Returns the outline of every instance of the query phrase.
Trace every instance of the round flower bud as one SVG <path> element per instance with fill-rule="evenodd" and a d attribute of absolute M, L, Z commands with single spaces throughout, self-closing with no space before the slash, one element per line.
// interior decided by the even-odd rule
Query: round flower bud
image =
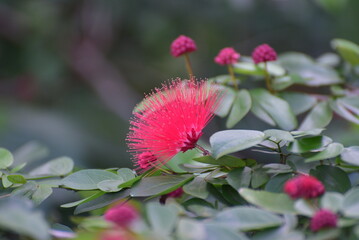
<path fill-rule="evenodd" d="M 277 54 L 273 48 L 272 48 L 267 44 L 262 44 L 255 48 L 252 54 L 252 58 L 256 65 L 257 64 L 262 62 L 275 61 L 277 60 Z"/>
<path fill-rule="evenodd" d="M 314 198 L 321 196 L 325 191 L 325 187 L 324 186 L 319 180 L 312 176 L 306 175 L 302 175 L 297 177 L 296 177 L 287 181 L 284 186 L 284 192 L 288 194 L 291 197 L 295 199 L 298 198 L 303 198 L 307 199 Z"/>
<path fill-rule="evenodd" d="M 324 228 L 333 228 L 337 226 L 337 215 L 331 211 L 326 209 L 321 209 L 315 213 L 310 222 L 310 229 L 314 232 L 318 231 Z"/>
<path fill-rule="evenodd" d="M 104 215 L 105 220 L 112 222 L 119 226 L 123 227 L 127 227 L 128 226 L 138 218 L 138 213 L 136 209 L 132 206 L 129 204 L 125 203 L 123 204 L 119 204 L 107 210 Z"/>
<path fill-rule="evenodd" d="M 186 53 L 189 53 L 197 50 L 197 47 L 194 41 L 190 38 L 186 36 L 182 35 L 179 36 L 179 37 L 172 42 L 170 49 L 171 55 L 175 57 L 178 57 Z"/>
<path fill-rule="evenodd" d="M 220 65 L 227 65 L 236 63 L 240 57 L 240 54 L 236 52 L 233 48 L 229 47 L 225 48 L 223 48 L 214 59 L 215 62 Z"/>

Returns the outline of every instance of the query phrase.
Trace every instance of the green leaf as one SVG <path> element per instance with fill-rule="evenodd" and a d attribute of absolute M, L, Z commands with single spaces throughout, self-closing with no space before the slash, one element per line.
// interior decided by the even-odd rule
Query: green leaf
<path fill-rule="evenodd" d="M 342 39 L 333 39 L 331 43 L 332 47 L 341 55 L 341 57 L 351 64 L 354 65 L 358 65 L 359 63 L 359 46 L 356 44 L 350 41 Z"/>
<path fill-rule="evenodd" d="M 303 199 L 296 200 L 294 206 L 297 212 L 301 215 L 308 216 L 306 217 L 311 217 L 315 214 L 316 210 L 316 209 L 313 205 L 308 203 L 308 201 Z"/>
<path fill-rule="evenodd" d="M 209 193 L 208 194 L 207 187 L 207 183 L 203 177 L 197 176 L 190 182 L 183 186 L 183 190 L 188 194 L 199 198 L 205 199 L 207 198 Z"/>
<path fill-rule="evenodd" d="M 131 197 L 141 197 L 154 196 L 163 195 L 171 192 L 177 189 L 193 179 L 195 177 L 192 175 L 171 175 L 166 176 L 162 176 L 148 177 L 142 178 L 142 180 L 131 189 Z"/>
<path fill-rule="evenodd" d="M 227 181 L 231 187 L 232 186 L 234 189 L 238 190 L 243 187 L 249 187 L 251 179 L 252 171 L 250 168 L 246 167 L 242 168 L 237 168 L 229 172 L 227 176 Z"/>
<path fill-rule="evenodd" d="M 98 189 L 105 192 L 117 192 L 121 190 L 123 188 L 119 187 L 123 182 L 123 180 L 104 180 L 97 184 Z"/>
<path fill-rule="evenodd" d="M 206 238 L 206 234 L 204 225 L 202 222 L 189 218 L 181 218 L 178 223 L 177 234 L 178 239 L 183 240 L 205 240 Z"/>
<path fill-rule="evenodd" d="M 35 192 L 33 193 L 31 198 L 36 205 L 39 205 L 41 203 L 51 195 L 52 193 L 53 192 L 51 187 L 47 185 L 43 184 L 39 184 Z"/>
<path fill-rule="evenodd" d="M 350 110 L 352 109 L 348 109 L 346 108 L 347 106 L 340 100 L 342 99 L 338 99 L 334 100 L 331 100 L 330 103 L 330 107 L 340 116 L 347 120 L 352 122 L 356 124 L 359 124 L 359 122 L 358 113 L 354 114 L 356 113 Z M 351 107 L 350 104 L 349 107 Z"/>
<path fill-rule="evenodd" d="M 279 91 L 283 90 L 289 87 L 294 84 L 305 84 L 306 82 L 306 80 L 296 74 L 291 74 L 289 75 L 281 76 L 273 79 L 272 81 L 272 85 L 274 90 Z"/>
<path fill-rule="evenodd" d="M 4 188 L 6 188 L 10 187 L 13 183 L 12 182 L 8 180 L 8 175 L 5 175 L 5 173 L 2 177 L 2 184 Z"/>
<path fill-rule="evenodd" d="M 272 126 L 275 126 L 276 124 L 274 120 L 272 118 L 266 111 L 267 110 L 263 109 L 261 105 L 257 102 L 252 100 L 252 105 L 251 112 L 260 119 L 268 124 Z"/>
<path fill-rule="evenodd" d="M 315 136 L 311 137 L 307 137 L 296 140 L 292 143 L 289 144 L 288 149 L 290 151 L 294 153 L 303 153 L 317 150 L 329 145 L 332 141 L 333 140 L 328 137 L 324 136 Z"/>
<path fill-rule="evenodd" d="M 226 200 L 223 195 L 221 191 L 220 190 L 220 186 L 218 186 L 218 188 L 212 184 L 208 183 L 210 184 L 207 184 L 207 190 L 209 191 L 210 195 L 211 196 L 212 196 L 217 200 L 222 203 L 228 206 L 231 206 L 231 203 Z"/>
<path fill-rule="evenodd" d="M 236 97 L 236 92 L 231 88 L 223 86 L 218 86 L 223 94 L 224 94 L 222 99 L 220 107 L 216 109 L 215 114 L 218 116 L 223 117 L 227 116 Z"/>
<path fill-rule="evenodd" d="M 264 133 L 258 131 L 250 130 L 224 130 L 226 131 L 221 131 L 214 134 L 210 137 L 210 142 L 212 149 L 214 158 L 218 158 L 227 154 L 235 152 L 249 148 L 258 144 L 264 140 Z"/>
<path fill-rule="evenodd" d="M 2 148 L 0 148 L 0 169 L 5 169 L 11 166 L 14 161 L 13 155 L 6 149 Z"/>
<path fill-rule="evenodd" d="M 344 148 L 340 156 L 342 160 L 350 164 L 357 166 L 359 166 L 359 146 L 350 146 L 352 147 Z"/>
<path fill-rule="evenodd" d="M 11 174 L 13 175 L 8 175 L 7 178 L 9 181 L 15 184 L 25 184 L 27 181 L 23 175 L 17 174 Z"/>
<path fill-rule="evenodd" d="M 71 172 L 73 168 L 74 164 L 73 160 L 67 157 L 61 157 L 50 161 L 41 166 L 38 167 L 30 171 L 29 175 L 34 176 L 63 176 Z"/>
<path fill-rule="evenodd" d="M 358 187 L 354 187 L 356 188 L 353 188 L 344 195 L 344 197 L 342 207 L 342 211 L 345 217 L 354 218 L 358 219 L 359 217 L 359 189 Z"/>
<path fill-rule="evenodd" d="M 85 202 L 78 205 L 75 209 L 74 214 L 78 214 L 90 211 L 104 207 L 124 198 L 128 197 L 130 193 L 130 189 L 126 189 L 119 192 L 113 193 L 107 193 L 102 195 L 100 194 L 101 192 L 98 193 L 97 197 Z"/>
<path fill-rule="evenodd" d="M 329 124 L 332 118 L 333 114 L 331 109 L 327 101 L 323 101 L 323 102 L 318 103 L 309 113 L 303 121 L 298 130 L 301 131 L 310 130 L 316 128 L 323 128 Z"/>
<path fill-rule="evenodd" d="M 245 200 L 254 205 L 273 212 L 278 213 L 295 213 L 294 204 L 293 200 L 289 198 L 286 194 L 280 193 L 275 193 L 257 190 L 254 190 L 246 188 L 239 189 L 239 193 Z"/>
<path fill-rule="evenodd" d="M 201 217 L 212 217 L 217 212 L 214 208 L 212 204 L 202 199 L 196 198 L 192 198 L 182 203 L 182 206 L 186 208 L 189 211 Z"/>
<path fill-rule="evenodd" d="M 327 192 L 321 197 L 320 202 L 320 204 L 321 208 L 328 209 L 334 212 L 339 212 L 337 211 L 341 208 L 344 198 L 344 197 L 342 194 L 334 192 Z"/>
<path fill-rule="evenodd" d="M 317 161 L 321 160 L 328 159 L 335 157 L 341 154 L 344 148 L 342 144 L 338 143 L 331 143 L 322 151 L 313 155 L 312 157 L 306 158 L 305 162 L 310 162 Z"/>
<path fill-rule="evenodd" d="M 211 156 L 204 156 L 192 159 L 195 161 L 208 164 L 223 166 L 234 167 L 244 167 L 246 164 L 247 163 L 243 160 L 234 156 L 226 155 L 216 159 Z"/>
<path fill-rule="evenodd" d="M 77 201 L 65 204 L 62 204 L 61 207 L 64 208 L 71 208 L 79 205 L 90 201 L 95 199 L 105 194 L 104 192 L 100 191 L 99 191 L 83 199 L 81 199 Z"/>
<path fill-rule="evenodd" d="M 283 174 L 279 174 L 271 178 L 267 183 L 265 187 L 265 190 L 269 192 L 278 193 L 284 192 L 283 191 L 283 189 L 285 182 L 291 178 L 292 178 L 292 174 L 290 173 L 287 173 Z"/>
<path fill-rule="evenodd" d="M 122 179 L 117 175 L 108 171 L 95 169 L 88 169 L 86 170 L 81 170 L 70 175 L 64 178 L 62 182 L 63 185 L 69 188 L 80 190 L 89 190 L 98 189 L 98 188 L 97 184 L 105 180 L 117 180 Z"/>
<path fill-rule="evenodd" d="M 289 92 L 282 92 L 280 96 L 285 100 L 287 101 L 296 116 L 307 111 L 313 107 L 317 102 L 316 98 L 308 94 L 303 93 Z"/>
<path fill-rule="evenodd" d="M 214 220 L 218 225 L 225 226 L 231 229 L 237 229 L 235 230 L 245 231 L 258 230 L 273 227 L 279 226 L 283 223 L 283 219 L 272 213 L 259 209 L 251 207 L 234 207 L 232 208 L 228 208 L 219 213 L 214 219 Z"/>
<path fill-rule="evenodd" d="M 324 128 L 316 128 L 314 129 L 302 131 L 291 131 L 291 134 L 297 138 L 305 136 L 317 136 L 321 134 L 324 130 Z"/>
<path fill-rule="evenodd" d="M 293 170 L 290 166 L 285 164 L 271 163 L 272 164 L 267 164 L 262 167 L 265 169 L 269 169 L 266 172 L 270 174 L 277 174 L 284 173 L 293 172 Z"/>
<path fill-rule="evenodd" d="M 222 195 L 225 200 L 233 206 L 248 204 L 247 203 L 239 194 L 238 191 L 229 185 L 225 184 L 226 185 L 222 185 L 221 188 Z"/>
<path fill-rule="evenodd" d="M 215 223 L 205 223 L 205 227 L 206 237 L 202 240 L 216 240 L 220 239 L 225 240 L 249 240 L 249 238 L 247 238 L 245 234 L 237 232 L 237 231 L 230 229 L 224 226 L 221 226 Z M 197 240 L 199 239 L 194 239 Z"/>
<path fill-rule="evenodd" d="M 178 211 L 178 210 L 175 206 L 170 204 L 168 205 L 160 205 L 160 203 L 156 202 L 152 202 L 146 205 L 146 207 L 147 217 L 151 226 L 151 227 L 157 235 L 162 236 L 166 236 L 168 237 L 172 232 L 177 223 L 178 215 L 177 217 Z"/>
<path fill-rule="evenodd" d="M 20 165 L 18 164 L 33 162 L 43 158 L 47 156 L 49 152 L 49 151 L 45 146 L 34 141 L 31 141 L 22 146 L 14 152 L 14 154 L 15 164 Z"/>
<path fill-rule="evenodd" d="M 122 178 L 123 182 L 126 182 L 136 177 L 136 176 L 133 171 L 134 170 L 132 170 L 128 168 L 122 168 L 117 170 L 117 174 Z"/>
<path fill-rule="evenodd" d="M 8 199 L 4 199 L 0 200 L 0 225 L 1 229 L 5 229 L 23 235 L 27 236 L 33 239 L 40 240 L 50 240 L 49 227 L 42 213 L 38 211 L 34 211 L 31 207 L 31 203 L 22 199 L 12 198 Z"/>
<path fill-rule="evenodd" d="M 259 105 L 260 108 L 267 113 L 274 122 L 282 129 L 286 130 L 290 130 L 294 129 L 297 125 L 297 121 L 288 103 L 284 100 L 278 97 L 271 94 L 265 89 L 254 89 L 250 91 L 252 101 Z"/>
<path fill-rule="evenodd" d="M 264 131 L 265 137 L 266 138 L 268 138 L 276 142 L 284 141 L 288 141 L 289 142 L 294 141 L 294 137 L 289 133 L 291 132 L 275 129 L 269 129 Z"/>
<path fill-rule="evenodd" d="M 302 78 L 306 80 L 304 84 L 308 86 L 312 86 L 313 87 L 318 86 L 322 86 L 341 83 L 343 81 L 335 70 L 329 67 L 324 66 L 315 62 L 312 58 L 304 54 L 300 53 L 289 52 L 289 53 L 282 54 L 279 58 L 279 62 L 280 62 L 282 66 L 288 70 L 290 74 L 297 74 Z"/>
<path fill-rule="evenodd" d="M 326 189 L 326 191 L 330 191 L 344 193 L 350 189 L 351 185 L 350 181 L 348 176 L 344 171 L 337 167 L 325 165 L 320 165 L 315 168 L 310 170 L 310 175 L 312 175 L 319 179 L 324 185 Z"/>
<path fill-rule="evenodd" d="M 260 76 L 264 76 L 264 69 L 261 68 L 257 65 L 252 62 L 240 62 L 233 65 L 234 69 L 235 72 L 240 74 L 249 75 Z"/>
<path fill-rule="evenodd" d="M 268 182 L 269 178 L 268 174 L 267 174 L 265 169 L 261 168 L 256 168 L 258 169 L 253 169 L 252 177 L 251 180 L 251 184 L 252 188 L 258 188 L 262 186 L 263 185 Z"/>
<path fill-rule="evenodd" d="M 249 92 L 244 89 L 239 91 L 236 95 L 232 108 L 227 120 L 226 125 L 227 128 L 231 128 L 235 126 L 249 111 L 251 107 L 251 98 Z"/>

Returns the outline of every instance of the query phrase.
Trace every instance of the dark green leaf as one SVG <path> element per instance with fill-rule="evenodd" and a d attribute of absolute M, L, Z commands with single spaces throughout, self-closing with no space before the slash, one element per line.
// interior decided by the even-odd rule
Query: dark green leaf
<path fill-rule="evenodd" d="M 283 174 L 279 174 L 271 178 L 267 183 L 265 187 L 265 190 L 269 192 L 279 193 L 283 192 L 283 187 L 286 181 L 290 179 L 293 175 L 290 173 L 287 173 Z"/>
<path fill-rule="evenodd" d="M 289 144 L 288 149 L 290 151 L 294 153 L 303 153 L 319 149 L 324 147 L 330 144 L 333 140 L 328 137 L 324 136 L 314 136 L 312 137 L 307 137 L 296 140 L 292 143 Z"/>
<path fill-rule="evenodd" d="M 246 167 L 244 168 L 237 168 L 228 173 L 227 178 L 228 183 L 235 189 L 239 190 L 240 188 L 245 187 L 249 187 L 249 186 L 251 179 L 252 171 L 250 168 Z"/>
<path fill-rule="evenodd" d="M 326 191 L 332 191 L 337 192 L 344 193 L 350 189 L 351 185 L 350 181 L 348 176 L 344 171 L 337 167 L 325 165 L 321 165 L 316 167 L 316 169 L 312 169 L 310 170 L 310 174 L 314 176 L 320 180 L 324 185 L 326 189 Z"/>
<path fill-rule="evenodd" d="M 246 203 L 246 201 L 239 195 L 238 191 L 234 189 L 234 188 L 229 185 L 222 185 L 221 189 L 222 195 L 226 200 L 228 202 L 233 206 L 238 205 L 242 205 Z"/>

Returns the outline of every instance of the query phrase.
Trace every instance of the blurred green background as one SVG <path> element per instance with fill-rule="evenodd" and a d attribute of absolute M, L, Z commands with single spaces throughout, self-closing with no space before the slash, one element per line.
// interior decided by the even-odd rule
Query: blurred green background
<path fill-rule="evenodd" d="M 249 55 L 256 45 L 266 42 L 279 52 L 300 51 L 315 57 L 331 50 L 330 40 L 337 37 L 343 38 L 359 43 L 359 0 L 353 0 L 161 0 L 88 0 L 84 1 L 64 0 L 1 0 L 0 5 L 0 139 L 3 147 L 13 150 L 30 141 L 36 141 L 47 146 L 52 157 L 66 155 L 72 157 L 78 166 L 94 168 L 131 166 L 125 141 L 132 109 L 141 99 L 143 94 L 168 79 L 186 76 L 183 59 L 174 59 L 169 53 L 169 44 L 180 34 L 188 35 L 197 42 L 198 51 L 191 55 L 196 75 L 203 78 L 225 73 L 225 69 L 214 64 L 213 58 L 222 47 L 232 46 L 243 55 Z"/>

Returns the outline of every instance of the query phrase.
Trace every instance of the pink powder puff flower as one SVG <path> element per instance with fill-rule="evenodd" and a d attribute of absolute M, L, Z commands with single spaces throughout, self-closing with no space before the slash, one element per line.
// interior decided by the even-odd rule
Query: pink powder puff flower
<path fill-rule="evenodd" d="M 226 47 L 228 48 L 223 48 L 214 59 L 215 62 L 220 65 L 227 65 L 236 63 L 240 57 L 240 54 L 230 47 Z"/>
<path fill-rule="evenodd" d="M 314 198 L 321 196 L 325 192 L 325 188 L 324 186 L 319 180 L 312 176 L 306 175 L 303 175 L 296 177 L 287 181 L 284 186 L 284 190 L 288 195 L 294 199 L 299 198 L 303 198 L 307 199 Z"/>
<path fill-rule="evenodd" d="M 315 213 L 310 222 L 310 229 L 314 232 L 318 231 L 324 228 L 335 228 L 337 225 L 337 215 L 331 211 L 326 209 L 321 209 Z"/>
<path fill-rule="evenodd" d="M 178 38 L 173 41 L 170 47 L 171 56 L 172 54 L 174 57 L 178 57 L 186 53 L 189 53 L 197 50 L 197 47 L 195 41 L 190 38 L 186 36 L 182 35 L 181 34 Z"/>
<path fill-rule="evenodd" d="M 139 216 L 139 215 L 136 209 L 131 205 L 127 203 L 122 203 L 112 207 L 105 212 L 104 217 L 106 221 L 112 222 L 121 227 L 127 227 L 136 220 Z"/>
<path fill-rule="evenodd" d="M 263 44 L 258 46 L 254 49 L 254 50 L 252 54 L 253 61 L 257 64 L 262 62 L 275 61 L 277 60 L 277 54 L 273 48 L 272 48 L 267 44 Z"/>
<path fill-rule="evenodd" d="M 183 82 L 179 79 L 177 79 L 163 85 L 161 89 L 157 89 L 147 96 L 143 102 L 143 106 L 139 112 L 135 112 L 133 118 L 130 122 L 131 126 L 130 131 L 127 137 L 128 145 L 132 154 L 135 165 L 142 169 L 146 169 L 152 167 L 159 167 L 166 163 L 179 152 L 185 152 L 196 147 L 199 139 L 203 134 L 202 130 L 214 116 L 214 112 L 218 107 L 222 98 L 221 90 L 217 86 L 205 81 L 200 81 L 192 80 Z M 144 159 L 149 160 L 147 165 Z M 145 158 L 143 156 L 152 156 Z"/>

